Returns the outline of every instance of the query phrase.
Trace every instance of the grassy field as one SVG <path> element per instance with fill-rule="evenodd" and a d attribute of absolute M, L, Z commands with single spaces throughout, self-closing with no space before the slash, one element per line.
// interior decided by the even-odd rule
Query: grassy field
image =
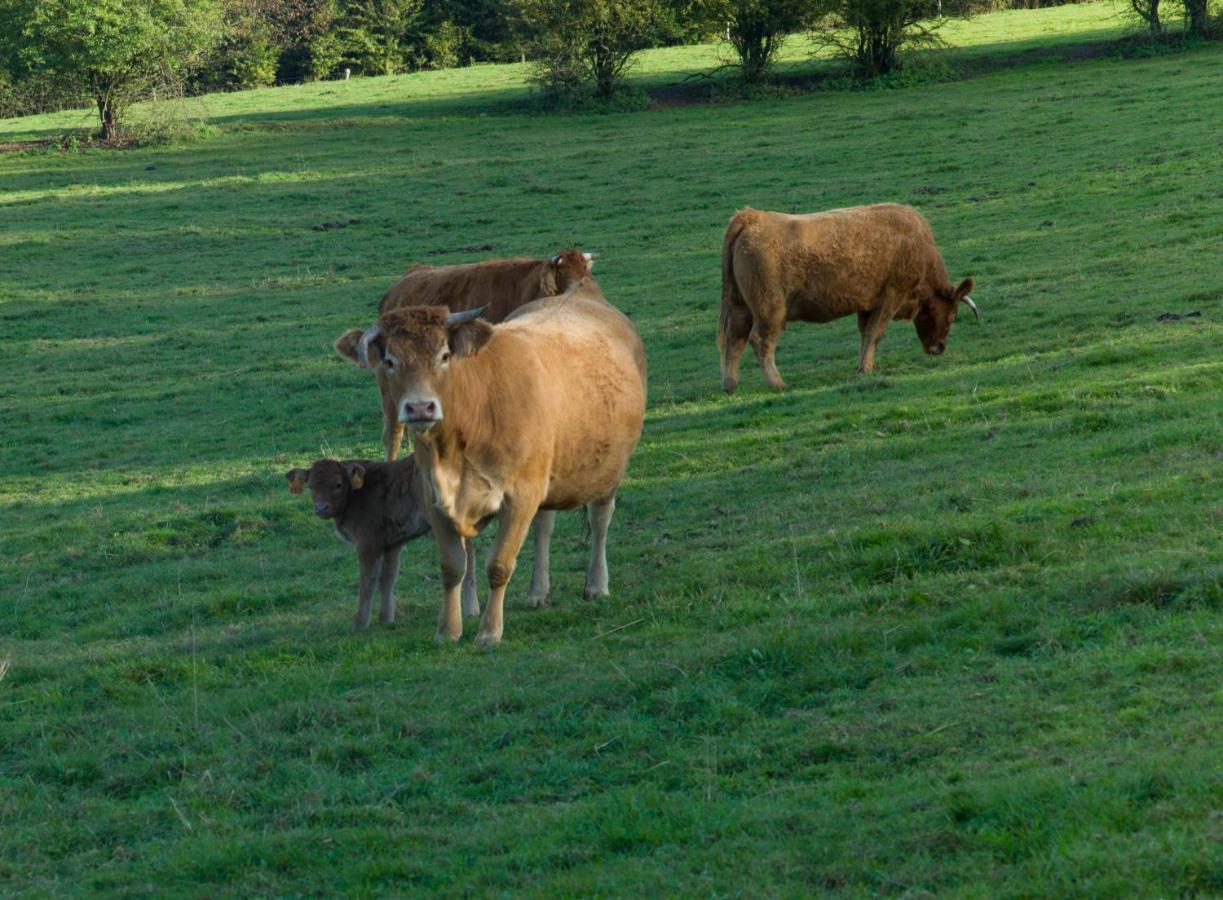
<path fill-rule="evenodd" d="M 797 896 L 818 893 L 1167 896 L 1223 894 L 1223 490 L 1222 51 L 1210 47 L 1147 59 L 1104 58 L 1023 66 L 953 83 L 586 117 L 540 117 L 488 105 L 523 93 L 519 66 L 271 90 L 207 100 L 217 130 L 191 144 L 129 151 L 0 155 L 0 463 L 0 893 L 202 895 L 412 892 Z M 356 560 L 284 485 L 282 471 L 320 456 L 377 456 L 380 421 L 373 382 L 331 352 L 334 335 L 369 321 L 381 292 L 413 261 L 546 253 L 567 244 L 602 253 L 596 269 L 606 293 L 639 323 L 651 359 L 650 414 L 611 528 L 611 600 L 582 600 L 586 532 L 578 514 L 561 515 L 553 553 L 553 609 L 525 611 L 528 558 L 511 584 L 504 644 L 493 652 L 431 642 L 441 590 L 430 540 L 405 551 L 398 624 L 353 635 Z M 983 322 L 960 319 L 944 358 L 925 357 L 908 323 L 891 327 L 873 377 L 857 376 L 855 323 L 792 327 L 778 353 L 789 391 L 769 393 L 753 361 L 733 399 L 721 396 L 715 339 L 721 231 L 738 206 L 806 210 L 883 200 L 914 203 L 931 219 L 953 279 L 973 274 Z M 963 26 L 977 49 L 1116 36 L 1112 6 L 1090 5 L 983 17 Z M 716 51 L 691 47 L 645 56 L 639 77 L 673 79 Z M 74 114 L 0 123 L 0 141 L 64 131 Z"/>

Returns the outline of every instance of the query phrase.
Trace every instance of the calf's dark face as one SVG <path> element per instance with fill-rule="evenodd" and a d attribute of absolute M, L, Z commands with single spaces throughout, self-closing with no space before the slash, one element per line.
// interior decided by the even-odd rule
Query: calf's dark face
<path fill-rule="evenodd" d="M 342 513 L 346 507 L 352 491 L 363 488 L 365 469 L 357 463 L 332 460 L 318 460 L 309 470 L 298 468 L 285 473 L 291 493 L 302 493 L 307 486 L 311 492 L 315 514 L 322 518 L 332 518 Z"/>

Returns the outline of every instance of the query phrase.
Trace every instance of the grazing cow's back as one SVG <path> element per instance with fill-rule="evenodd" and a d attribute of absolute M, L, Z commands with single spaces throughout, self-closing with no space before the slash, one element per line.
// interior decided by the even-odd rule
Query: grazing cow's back
<path fill-rule="evenodd" d="M 915 209 L 894 203 L 798 215 L 743 209 L 732 218 L 723 245 L 723 293 L 717 337 L 723 360 L 723 388 L 731 393 L 737 387 L 739 358 L 750 341 L 771 386 L 784 387 L 773 358 L 777 339 L 788 321 L 826 322 L 856 313 L 862 338 L 860 372 L 873 369 L 875 347 L 888 323 L 894 318 L 913 319 L 926 352 L 941 354 L 959 302 L 964 301 L 977 310 L 967 297 L 973 280 L 951 284 L 929 225 Z"/>

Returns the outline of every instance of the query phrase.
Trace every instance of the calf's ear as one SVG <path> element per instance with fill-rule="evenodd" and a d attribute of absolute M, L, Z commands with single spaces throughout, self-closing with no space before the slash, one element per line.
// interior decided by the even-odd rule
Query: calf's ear
<path fill-rule="evenodd" d="M 476 319 L 450 328 L 448 341 L 451 352 L 457 358 L 467 357 L 475 354 L 494 335 L 494 326 L 481 319 Z"/>
<path fill-rule="evenodd" d="M 359 464 L 355 463 L 345 463 L 343 468 L 349 480 L 351 488 L 355 490 L 361 489 L 364 484 L 365 468 Z"/>
<path fill-rule="evenodd" d="M 363 367 L 359 357 L 357 348 L 364 331 L 358 328 L 347 331 L 338 337 L 334 342 L 334 348 L 341 356 Z"/>
<path fill-rule="evenodd" d="M 299 494 L 302 493 L 308 476 L 308 471 L 300 468 L 294 468 L 285 473 L 285 477 L 288 482 L 288 488 L 291 493 Z"/>

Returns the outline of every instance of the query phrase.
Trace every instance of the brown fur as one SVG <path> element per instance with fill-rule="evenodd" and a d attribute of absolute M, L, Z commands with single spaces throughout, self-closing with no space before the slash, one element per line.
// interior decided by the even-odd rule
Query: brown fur
<path fill-rule="evenodd" d="M 862 343 L 858 371 L 872 371 L 876 346 L 891 319 L 913 319 L 926 353 L 941 354 L 960 302 L 972 288 L 972 278 L 952 286 L 927 221 L 914 208 L 895 204 L 881 204 L 799 215 L 744 209 L 733 217 L 725 235 L 722 259 L 723 288 L 717 342 L 722 356 L 723 389 L 730 393 L 737 388 L 740 356 L 750 342 L 772 387 L 785 387 L 774 361 L 777 340 L 789 321 L 825 322 L 857 314 Z"/>
<path fill-rule="evenodd" d="M 528 526 L 537 511 L 588 506 L 595 541 L 585 590 L 593 597 L 607 594 L 605 540 L 617 489 L 640 435 L 645 407 L 646 360 L 640 337 L 631 321 L 606 301 L 591 278 L 563 296 L 537 300 L 497 327 L 479 320 L 447 327 L 444 308 L 401 308 L 380 317 L 386 344 L 371 347 L 371 354 L 390 355 L 399 360 L 388 383 L 403 415 L 435 403 L 442 417 L 414 422 L 416 459 L 430 486 L 429 516 L 440 552 L 446 597 L 439 623 L 439 639 L 457 639 L 463 631 L 458 613 L 458 586 L 466 565 L 462 542 L 496 516 L 499 530 L 487 569 L 491 589 L 477 641 L 494 644 L 501 638 L 503 596 Z"/>
<path fill-rule="evenodd" d="M 488 306 L 482 317 L 491 322 L 500 322 L 520 307 L 537 299 L 562 293 L 590 275 L 591 263 L 581 251 L 563 250 L 549 259 L 499 259 L 467 264 L 436 266 L 417 263 L 381 298 L 379 314 L 410 306 L 441 306 L 455 312 Z M 387 398 L 386 373 L 376 365 L 373 371 L 379 387 L 384 423 L 382 440 L 388 461 L 397 458 L 403 440 L 403 428 Z M 360 365 L 356 349 L 364 330 L 353 329 L 337 337 L 334 346 L 340 355 Z"/>
<path fill-rule="evenodd" d="M 337 535 L 355 546 L 360 568 L 356 629 L 365 629 L 369 623 L 372 594 L 376 585 L 381 593 L 380 622 L 387 624 L 394 620 L 393 588 L 397 579 L 400 553 L 405 543 L 428 532 L 430 528 L 423 499 L 424 483 L 420 477 L 415 459 L 409 458 L 396 462 L 319 459 L 308 470 L 298 468 L 285 473 L 291 493 L 300 493 L 308 486 L 312 495 L 316 516 L 333 520 Z"/>

